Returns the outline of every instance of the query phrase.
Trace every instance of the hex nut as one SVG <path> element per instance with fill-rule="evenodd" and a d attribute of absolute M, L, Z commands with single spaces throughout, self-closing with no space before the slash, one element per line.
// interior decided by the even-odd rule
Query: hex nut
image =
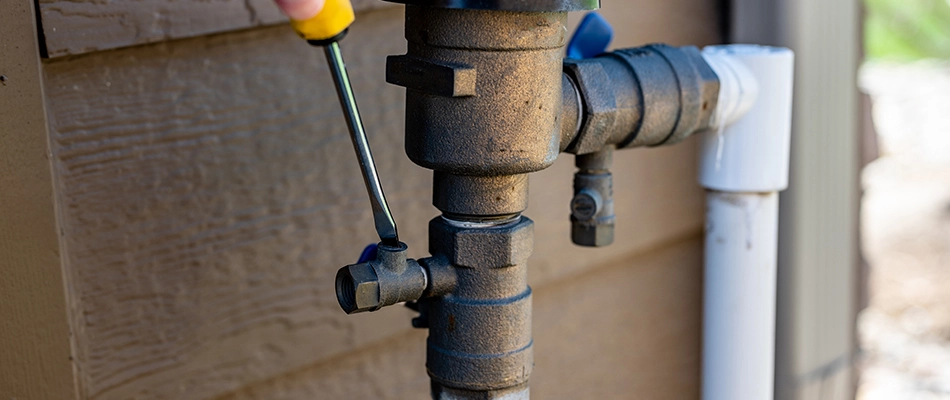
<path fill-rule="evenodd" d="M 564 64 L 565 73 L 572 79 L 581 95 L 584 108 L 583 125 L 578 133 L 576 141 L 565 151 L 575 154 L 587 154 L 602 150 L 605 146 L 617 118 L 618 109 L 616 96 L 614 92 L 616 88 L 612 86 L 610 78 L 598 60 L 566 60 Z"/>
<path fill-rule="evenodd" d="M 605 221 L 591 222 L 587 221 L 581 222 L 572 217 L 572 242 L 580 246 L 591 247 L 602 247 L 607 246 L 613 243 L 614 239 L 615 224 L 612 218 L 609 222 Z"/>
<path fill-rule="evenodd" d="M 453 265 L 472 268 L 501 268 L 526 263 L 533 249 L 533 222 L 525 217 L 520 217 L 519 221 L 505 226 L 485 228 L 459 228 L 451 225 L 439 217 L 430 222 L 430 238 L 440 238 L 439 242 L 433 242 L 430 251 L 434 254 L 446 255 Z"/>
<path fill-rule="evenodd" d="M 343 310 L 348 314 L 377 310 L 381 308 L 380 297 L 380 289 L 378 277 L 371 263 L 363 263 L 346 266 L 340 269 L 336 277 L 336 290 L 338 302 Z"/>

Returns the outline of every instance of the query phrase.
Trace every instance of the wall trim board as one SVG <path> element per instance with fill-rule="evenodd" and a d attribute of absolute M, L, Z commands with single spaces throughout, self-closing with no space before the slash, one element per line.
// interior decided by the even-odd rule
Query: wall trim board
<path fill-rule="evenodd" d="M 78 399 L 72 360 L 67 306 L 52 182 L 45 103 L 34 7 L 32 0 L 13 0 L 5 2 L 0 18 L 0 317 L 0 399 Z"/>
<path fill-rule="evenodd" d="M 107 1 L 85 0 L 37 0 L 40 12 L 42 35 L 45 39 L 48 57 L 53 58 L 138 45 L 284 23 L 287 19 L 280 12 L 272 0 L 228 0 L 214 1 L 192 0 L 121 0 Z M 353 5 L 357 12 L 399 5 L 378 0 L 353 0 Z"/>
<path fill-rule="evenodd" d="M 790 187 L 781 197 L 777 339 L 776 344 L 776 400 L 806 399 L 834 400 L 853 398 L 855 331 L 859 288 L 858 253 L 859 170 L 857 69 L 860 62 L 860 14 L 858 1 L 792 0 L 733 0 L 731 40 L 742 43 L 758 43 L 791 47 L 796 53 L 796 89 L 794 106 Z"/>

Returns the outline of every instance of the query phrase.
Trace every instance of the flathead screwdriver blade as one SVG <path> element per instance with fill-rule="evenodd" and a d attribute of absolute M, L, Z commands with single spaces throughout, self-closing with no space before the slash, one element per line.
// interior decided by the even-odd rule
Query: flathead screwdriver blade
<path fill-rule="evenodd" d="M 362 122 L 338 42 L 335 41 L 324 46 L 325 53 L 333 78 L 341 105 L 345 115 L 347 124 L 355 151 L 359 162 L 362 175 L 369 195 L 374 218 L 375 227 L 382 243 L 391 246 L 399 246 L 399 241 L 396 225 L 385 197 L 378 175 L 373 157 Z"/>

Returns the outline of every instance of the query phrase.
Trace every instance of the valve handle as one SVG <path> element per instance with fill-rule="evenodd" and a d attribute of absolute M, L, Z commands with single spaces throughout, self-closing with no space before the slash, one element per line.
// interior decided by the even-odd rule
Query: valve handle
<path fill-rule="evenodd" d="M 567 50 L 567 54 L 568 58 L 577 59 L 591 58 L 604 53 L 607 49 L 612 40 L 614 32 L 612 27 L 606 19 L 596 12 L 589 12 L 581 22 L 570 40 Z"/>

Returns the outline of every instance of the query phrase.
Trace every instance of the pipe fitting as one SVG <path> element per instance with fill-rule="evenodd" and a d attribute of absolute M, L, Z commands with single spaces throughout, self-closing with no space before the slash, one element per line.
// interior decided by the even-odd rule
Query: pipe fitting
<path fill-rule="evenodd" d="M 478 220 L 504 219 L 520 213 L 528 207 L 528 174 L 491 176 L 475 176 L 459 175 L 435 171 L 433 181 L 433 205 L 445 214 L 453 216 L 457 220 L 473 219 Z"/>
<path fill-rule="evenodd" d="M 580 94 L 583 122 L 579 132 L 562 132 L 574 136 L 566 151 L 575 154 L 585 154 L 599 151 L 607 145 L 614 145 L 618 148 L 677 144 L 694 133 L 707 128 L 716 108 L 719 94 L 719 79 L 697 49 L 691 46 L 676 48 L 666 45 L 656 44 L 639 48 L 619 50 L 591 59 L 564 61 L 564 71 Z"/>
<path fill-rule="evenodd" d="M 422 296 L 422 299 L 438 297 L 448 294 L 455 290 L 458 279 L 455 269 L 449 260 L 444 256 L 432 256 L 434 257 L 424 258 L 419 260 L 420 265 L 424 268 L 428 278 L 428 284 Z"/>
<path fill-rule="evenodd" d="M 533 246 L 533 221 L 522 216 L 510 223 L 476 228 L 461 227 L 440 216 L 430 222 L 430 252 L 453 265 L 456 283 L 450 294 L 421 301 L 420 305 L 425 311 L 425 321 L 430 329 L 426 365 L 434 384 L 440 388 L 439 393 L 457 391 L 456 396 L 473 391 L 486 395 L 490 393 L 510 393 L 511 389 L 526 384 L 533 368 L 533 343 L 531 333 L 531 291 L 527 283 L 527 260 Z M 434 397 L 439 398 L 497 398 L 493 397 Z"/>
<path fill-rule="evenodd" d="M 406 55 L 393 58 L 387 63 L 387 82 L 406 88 L 406 153 L 413 162 L 427 169 L 463 176 L 496 176 L 525 174 L 542 170 L 553 164 L 561 150 L 562 53 L 567 41 L 567 12 L 507 12 L 408 5 L 405 10 L 407 49 Z M 525 4 L 534 2 L 517 1 L 512 3 Z M 482 4 L 499 4 L 494 1 Z"/>
<path fill-rule="evenodd" d="M 613 146 L 608 146 L 602 150 L 594 153 L 579 155 L 574 159 L 578 170 L 575 174 L 574 181 L 574 196 L 571 203 L 572 242 L 578 245 L 590 247 L 602 247 L 612 244 L 614 240 L 615 220 L 613 198 L 612 175 L 609 170 L 612 163 Z"/>
<path fill-rule="evenodd" d="M 351 265 L 341 268 L 336 275 L 336 290 L 338 302 L 346 314 L 377 311 L 383 307 L 421 298 L 428 285 L 428 274 L 418 261 L 406 258 L 407 245 L 400 242 L 398 247 L 379 244 L 377 258 L 373 261 Z"/>

